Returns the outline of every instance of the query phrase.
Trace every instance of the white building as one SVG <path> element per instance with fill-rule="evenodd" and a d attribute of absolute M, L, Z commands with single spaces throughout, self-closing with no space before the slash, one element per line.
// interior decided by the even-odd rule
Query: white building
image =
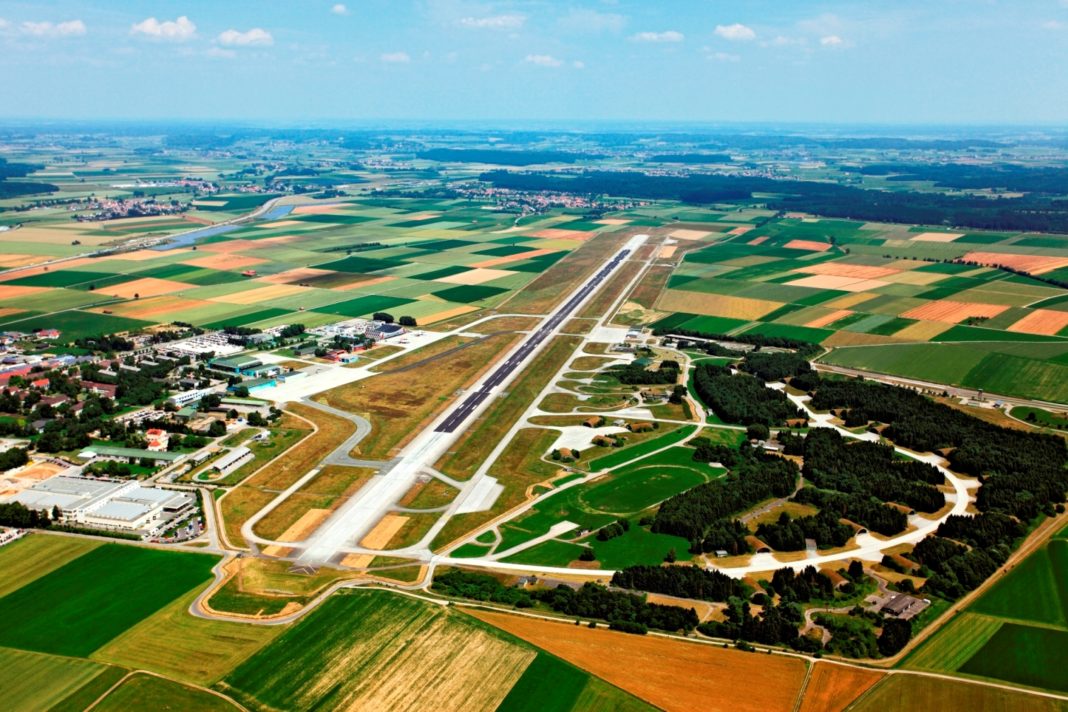
<path fill-rule="evenodd" d="M 223 475 L 227 475 L 236 470 L 249 461 L 254 457 L 254 453 L 248 448 L 244 446 L 240 446 L 232 449 L 213 463 L 212 467 Z"/>
<path fill-rule="evenodd" d="M 114 529 L 130 531 L 152 532 L 190 510 L 195 502 L 193 493 L 142 486 L 136 481 L 119 481 L 59 475 L 38 483 L 14 496 L 10 501 L 20 503 L 29 508 L 50 512 L 56 506 L 62 511 L 62 522 L 93 528 Z"/>

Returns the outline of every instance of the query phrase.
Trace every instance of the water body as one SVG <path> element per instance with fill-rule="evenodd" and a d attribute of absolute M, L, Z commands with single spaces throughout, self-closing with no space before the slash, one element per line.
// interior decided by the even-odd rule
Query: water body
<path fill-rule="evenodd" d="M 230 232 L 239 229 L 241 225 L 216 225 L 182 234 L 174 238 L 163 244 L 153 246 L 151 249 L 158 251 L 166 251 L 182 247 L 186 247 L 193 244 L 198 240 Z"/>
<path fill-rule="evenodd" d="M 161 245 L 157 245 L 151 248 L 158 251 L 165 251 L 192 245 L 199 240 L 240 229 L 242 225 L 236 224 L 211 226 L 189 232 L 176 237 Z M 283 205 L 275 206 L 257 218 L 258 221 L 270 221 L 277 220 L 291 213 L 295 205 Z"/>
<path fill-rule="evenodd" d="M 258 220 L 267 221 L 271 221 L 279 219 L 291 213 L 295 206 L 291 205 L 284 205 L 280 206 L 275 206 L 259 217 Z"/>

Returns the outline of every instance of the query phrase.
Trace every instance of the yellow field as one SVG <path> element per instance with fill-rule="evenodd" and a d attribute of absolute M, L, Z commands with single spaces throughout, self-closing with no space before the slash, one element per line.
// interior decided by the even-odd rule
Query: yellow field
<path fill-rule="evenodd" d="M 204 685 L 213 684 L 230 670 L 285 630 L 285 626 L 267 626 L 209 620 L 192 616 L 187 610 L 200 591 L 194 591 L 178 599 L 113 640 L 90 656 L 95 660 L 113 663 L 134 669 L 146 669 L 186 681 Z"/>
<path fill-rule="evenodd" d="M 774 301 L 667 289 L 662 295 L 656 307 L 659 311 L 686 312 L 711 316 L 718 316 L 750 320 L 756 319 L 781 307 L 783 303 Z"/>

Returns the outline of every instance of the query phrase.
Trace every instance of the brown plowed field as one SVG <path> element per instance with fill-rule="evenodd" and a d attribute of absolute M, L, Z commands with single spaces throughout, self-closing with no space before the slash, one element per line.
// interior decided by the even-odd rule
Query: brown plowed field
<path fill-rule="evenodd" d="M 770 712 L 792 710 L 805 674 L 805 663 L 793 657 L 750 653 L 703 644 L 678 641 L 652 636 L 641 636 L 514 615 L 475 610 L 469 613 L 480 619 L 544 649 L 664 710 L 683 712 L 698 710 L 709 712 Z"/>
<path fill-rule="evenodd" d="M 884 673 L 817 661 L 814 665 L 800 708 L 798 712 L 840 712 L 850 705 L 853 701 L 884 677 Z"/>
<path fill-rule="evenodd" d="M 984 317 L 991 318 L 996 316 L 1007 309 L 1007 305 L 1002 305 L 946 300 L 937 300 L 904 312 L 899 316 L 920 320 L 936 321 L 946 323 L 958 323 L 970 317 Z"/>
<path fill-rule="evenodd" d="M 1068 257 L 1060 257 L 975 251 L 965 254 L 962 259 L 967 262 L 974 262 L 988 266 L 995 266 L 999 265 L 1033 274 L 1040 274 L 1068 266 Z"/>
<path fill-rule="evenodd" d="M 1007 328 L 1006 331 L 1050 335 L 1054 335 L 1058 333 L 1068 325 L 1068 312 L 1043 309 L 1036 309 Z"/>

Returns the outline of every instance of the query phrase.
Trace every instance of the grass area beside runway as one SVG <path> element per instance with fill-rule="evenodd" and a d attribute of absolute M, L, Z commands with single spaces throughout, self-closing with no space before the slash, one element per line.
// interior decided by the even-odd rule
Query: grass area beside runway
<path fill-rule="evenodd" d="M 511 332 L 488 337 L 464 349 L 442 356 L 427 367 L 385 373 L 338 387 L 314 396 L 318 401 L 342 410 L 362 415 L 372 422 L 372 430 L 357 447 L 353 454 L 360 457 L 386 459 L 418 433 L 436 414 L 455 398 L 458 390 L 469 384 L 501 354 L 511 347 L 520 336 Z"/>
<path fill-rule="evenodd" d="M 227 538 L 232 544 L 240 546 L 244 540 L 240 530 L 246 521 L 274 499 L 278 494 L 314 468 L 322 458 L 343 443 L 355 430 L 355 425 L 349 420 L 300 403 L 290 403 L 288 407 L 290 411 L 314 423 L 317 429 L 313 434 L 281 453 L 265 467 L 230 491 L 218 502 Z"/>
<path fill-rule="evenodd" d="M 598 471 L 618 466 L 663 448 L 676 444 L 695 432 L 697 428 L 689 425 L 667 430 L 657 437 L 614 451 L 609 454 L 597 458 L 590 462 L 588 466 L 591 471 Z"/>
<path fill-rule="evenodd" d="M 438 469 L 453 478 L 468 479 L 486 459 L 503 437 L 560 369 L 581 342 L 580 338 L 561 336 L 553 339 L 507 388 L 507 397 L 499 397 L 467 428 L 449 452 L 437 462 Z"/>

